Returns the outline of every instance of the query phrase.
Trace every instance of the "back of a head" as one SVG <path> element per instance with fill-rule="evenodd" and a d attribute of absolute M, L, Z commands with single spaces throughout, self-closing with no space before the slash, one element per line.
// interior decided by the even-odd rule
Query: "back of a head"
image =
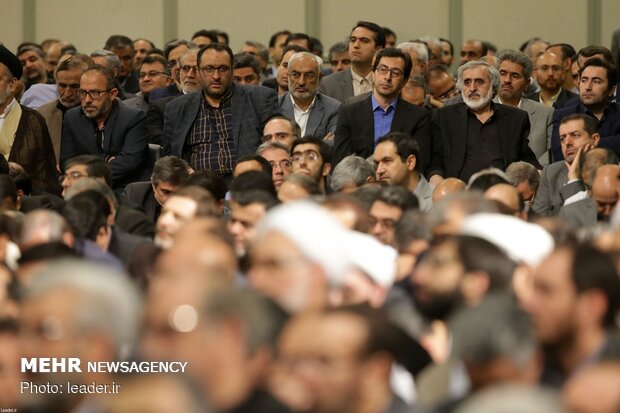
<path fill-rule="evenodd" d="M 226 184 L 220 175 L 214 172 L 204 170 L 206 171 L 199 171 L 189 176 L 183 186 L 198 186 L 205 189 L 211 193 L 217 202 L 223 201 L 225 197 L 227 190 Z"/>
<path fill-rule="evenodd" d="M 276 197 L 277 193 L 275 189 L 271 175 L 263 171 L 250 171 L 242 173 L 233 180 L 231 191 L 234 193 L 253 189 L 260 189 Z"/>
<path fill-rule="evenodd" d="M 176 197 L 187 198 L 193 200 L 196 204 L 196 209 L 194 217 L 204 217 L 217 216 L 219 214 L 215 199 L 209 191 L 199 186 L 191 185 L 187 185 L 177 191 L 173 196 Z"/>
<path fill-rule="evenodd" d="M 107 219 L 111 212 L 108 200 L 98 192 L 91 190 L 86 190 L 74 196 L 64 204 L 60 211 L 61 214 L 67 222 L 71 231 L 76 238 L 95 241 L 101 228 L 107 227 Z"/>
<path fill-rule="evenodd" d="M 419 202 L 416 196 L 411 192 L 402 187 L 390 185 L 381 187 L 374 201 L 375 202 L 379 201 L 389 205 L 399 207 L 404 212 L 410 210 L 419 209 Z"/>

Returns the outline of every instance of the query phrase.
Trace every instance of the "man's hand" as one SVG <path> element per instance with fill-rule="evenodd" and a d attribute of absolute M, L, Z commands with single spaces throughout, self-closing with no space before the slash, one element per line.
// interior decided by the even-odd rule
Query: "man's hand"
<path fill-rule="evenodd" d="M 568 168 L 568 181 L 579 180 L 581 179 L 580 159 L 583 155 L 583 154 L 590 150 L 594 147 L 592 144 L 587 144 L 582 147 L 578 149 L 572 164 L 569 165 L 565 160 L 565 162 Z"/>

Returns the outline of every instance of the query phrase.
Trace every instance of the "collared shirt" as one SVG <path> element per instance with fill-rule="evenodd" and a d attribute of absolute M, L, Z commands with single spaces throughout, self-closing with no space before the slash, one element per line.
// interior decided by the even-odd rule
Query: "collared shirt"
<path fill-rule="evenodd" d="M 350 68 L 352 76 L 353 89 L 354 97 L 364 93 L 372 92 L 373 88 L 373 74 L 372 70 L 366 77 L 363 77 L 354 72 L 352 68 Z"/>
<path fill-rule="evenodd" d="M 236 159 L 236 153 L 232 131 L 232 91 L 228 90 L 222 98 L 219 107 L 215 108 L 208 104 L 207 100 L 203 97 L 200 109 L 189 134 L 185 149 L 184 157 L 198 170 L 209 170 L 218 172 L 223 176 L 230 175 L 233 170 L 233 166 Z"/>
<path fill-rule="evenodd" d="M 6 107 L 4 113 L 0 114 L 0 130 L 2 130 L 3 125 L 6 118 L 17 103 L 17 101 L 16 99 L 12 99 L 11 103 Z"/>
<path fill-rule="evenodd" d="M 543 97 L 541 92 L 539 95 L 539 102 L 546 105 L 546 106 L 553 107 L 553 105 L 557 100 L 562 91 L 562 88 L 560 87 L 557 93 L 550 98 L 549 99 L 547 102 L 543 101 Z"/>
<path fill-rule="evenodd" d="M 383 136 L 390 132 L 391 126 L 394 116 L 396 105 L 398 99 L 394 99 L 385 111 L 379 104 L 374 95 L 371 95 L 371 99 L 373 112 L 374 124 L 374 140 L 375 146 L 378 139 Z"/>
<path fill-rule="evenodd" d="M 306 128 L 309 117 L 310 112 L 314 105 L 316 100 L 316 94 L 309 106 L 305 111 L 300 108 L 296 103 L 291 93 L 290 98 L 293 104 L 295 121 L 298 123 L 301 129 L 301 136 L 306 136 Z"/>
<path fill-rule="evenodd" d="M 472 175 L 487 167 L 495 167 L 504 170 L 506 166 L 502 156 L 499 135 L 498 124 L 495 113 L 482 124 L 473 111 L 467 110 L 467 139 L 464 164 L 458 177 L 467 183 Z"/>
<path fill-rule="evenodd" d="M 497 97 L 497 101 L 498 103 L 506 105 L 502 100 L 500 96 L 499 98 L 499 94 Z M 521 98 L 518 103 L 517 108 L 521 109 L 521 107 L 523 99 Z"/>

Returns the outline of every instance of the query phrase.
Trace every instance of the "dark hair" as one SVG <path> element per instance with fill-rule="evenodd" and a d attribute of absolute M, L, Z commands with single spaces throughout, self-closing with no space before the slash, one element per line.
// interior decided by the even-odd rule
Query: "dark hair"
<path fill-rule="evenodd" d="M 8 174 L 0 174 L 0 201 L 2 201 L 9 197 L 12 200 L 14 204 L 17 202 L 17 191 L 16 187 L 14 183 L 11 179 Z"/>
<path fill-rule="evenodd" d="M 45 58 L 45 54 L 42 48 L 38 44 L 30 42 L 24 42 L 18 46 L 16 56 L 18 56 L 28 51 L 33 51 L 37 53 L 41 58 Z"/>
<path fill-rule="evenodd" d="M 270 37 L 269 44 L 268 44 L 270 48 L 275 47 L 276 47 L 276 42 L 278 37 L 282 35 L 289 35 L 292 33 L 288 30 L 282 30 L 275 33 Z"/>
<path fill-rule="evenodd" d="M 592 246 L 587 244 L 580 245 L 571 247 L 567 246 L 559 247 L 568 249 L 573 258 L 572 269 L 572 280 L 578 293 L 582 293 L 591 290 L 598 290 L 606 295 L 607 302 L 607 310 L 602 321 L 605 327 L 612 327 L 615 323 L 615 319 L 620 303 L 620 279 L 613 258 L 607 253 L 603 252 Z"/>
<path fill-rule="evenodd" d="M 107 221 L 108 217 L 111 213 L 110 204 L 107 198 L 100 193 L 94 190 L 87 190 L 77 194 L 66 202 L 60 209 L 60 213 L 65 219 L 73 234 L 77 238 L 95 241 L 100 229 L 107 226 Z"/>
<path fill-rule="evenodd" d="M 151 41 L 149 39 L 143 38 L 136 38 L 135 40 L 134 38 L 132 43 L 134 43 L 138 41 L 144 41 L 150 44 L 151 49 L 153 49 L 155 48 L 155 44 Z"/>
<path fill-rule="evenodd" d="M 581 56 L 587 58 L 589 58 L 599 54 L 603 56 L 603 60 L 612 65 L 616 63 L 612 53 L 609 49 L 603 46 L 595 45 L 590 45 L 580 49 L 577 53 L 577 57 Z"/>
<path fill-rule="evenodd" d="M 62 166 L 62 171 L 64 172 L 73 165 L 85 165 L 89 177 L 98 178 L 103 178 L 108 186 L 112 187 L 112 173 L 109 164 L 102 159 L 94 155 L 80 155 L 67 159 Z"/>
<path fill-rule="evenodd" d="M 501 176 L 495 173 L 482 173 L 475 178 L 471 183 L 468 188 L 469 191 L 479 191 L 484 192 L 491 187 L 497 184 L 503 183 L 511 185 L 508 181 Z"/>
<path fill-rule="evenodd" d="M 20 166 L 16 168 L 9 166 L 9 176 L 15 185 L 17 191 L 21 190 L 25 195 L 30 195 L 32 191 L 32 182 L 30 177 L 26 171 Z"/>
<path fill-rule="evenodd" d="M 296 44 L 290 44 L 286 46 L 285 46 L 282 53 L 282 56 L 286 55 L 289 51 L 293 50 L 295 53 L 302 52 L 308 52 L 308 49 L 305 48 Z"/>
<path fill-rule="evenodd" d="M 287 38 L 284 45 L 288 45 L 291 41 L 296 40 L 305 40 L 307 43 L 309 48 L 311 41 L 310 36 L 304 33 L 291 33 Z"/>
<path fill-rule="evenodd" d="M 416 196 L 410 191 L 402 187 L 390 185 L 381 187 L 373 202 L 381 201 L 386 204 L 400 208 L 403 213 L 408 210 L 417 209 L 419 208 L 419 202 Z"/>
<path fill-rule="evenodd" d="M 618 74 L 613 64 L 606 61 L 597 57 L 595 57 L 587 60 L 580 69 L 579 72 L 580 77 L 581 77 L 585 69 L 590 66 L 599 67 L 603 67 L 606 71 L 608 83 L 608 91 L 614 88 L 617 84 Z"/>
<path fill-rule="evenodd" d="M 301 138 L 294 140 L 291 148 L 290 153 L 293 154 L 295 147 L 301 144 L 312 144 L 316 146 L 319 150 L 323 163 L 324 164 L 332 162 L 332 150 L 330 146 L 324 141 L 320 138 L 308 135 Z"/>
<path fill-rule="evenodd" d="M 199 171 L 189 176 L 183 185 L 184 186 L 198 186 L 205 189 L 211 193 L 217 202 L 223 201 L 227 191 L 227 187 L 225 182 L 221 176 L 217 172 L 202 170 L 204 171 Z"/>
<path fill-rule="evenodd" d="M 238 157 L 234 165 L 233 170 L 235 169 L 237 165 L 241 163 L 246 162 L 254 161 L 258 163 L 263 171 L 271 176 L 272 172 L 272 168 L 270 163 L 266 159 L 259 155 L 253 154 L 249 154 L 247 155 L 243 155 Z"/>
<path fill-rule="evenodd" d="M 104 49 L 108 50 L 112 50 L 112 48 L 122 48 L 129 47 L 134 52 L 134 48 L 133 41 L 129 37 L 122 35 L 111 35 L 107 40 L 105 44 Z"/>
<path fill-rule="evenodd" d="M 65 244 L 59 241 L 52 241 L 49 242 L 38 244 L 21 251 L 21 255 L 18 261 L 19 266 L 29 263 L 62 258 L 74 258 L 78 256 L 75 251 Z"/>
<path fill-rule="evenodd" d="M 357 27 L 362 27 L 371 31 L 375 33 L 374 43 L 376 48 L 382 47 L 381 48 L 385 47 L 386 39 L 386 35 L 384 30 L 380 26 L 375 23 L 364 21 L 358 21 L 351 31 L 351 34 Z"/>
<path fill-rule="evenodd" d="M 396 132 L 391 132 L 379 138 L 376 144 L 376 146 L 384 142 L 391 142 L 395 145 L 397 153 L 403 163 L 406 162 L 407 158 L 411 155 L 415 156 L 416 162 L 415 170 L 420 172 L 420 169 L 422 161 L 419 154 L 421 153 L 419 145 L 416 139 L 408 133 Z"/>
<path fill-rule="evenodd" d="M 548 46 L 547 45 L 546 51 L 547 51 L 551 48 L 556 47 L 560 47 L 562 53 L 562 57 L 561 55 L 562 60 L 571 59 L 576 55 L 576 52 L 573 46 L 569 44 L 565 43 L 556 43 Z"/>
<path fill-rule="evenodd" d="M 277 193 L 274 186 L 271 174 L 264 171 L 248 171 L 239 175 L 232 181 L 231 192 L 235 194 L 250 190 L 261 190 L 268 193 L 274 197 L 277 197 Z"/>
<path fill-rule="evenodd" d="M 424 78 L 426 82 L 427 83 L 428 83 L 431 75 L 439 75 L 443 73 L 447 73 L 450 77 L 454 78 L 449 67 L 443 64 L 436 64 L 429 67 L 424 74 Z"/>
<path fill-rule="evenodd" d="M 310 51 L 311 52 L 316 55 L 321 56 L 323 55 L 323 45 L 321 41 L 318 38 L 314 37 L 310 37 L 309 47 Z"/>
<path fill-rule="evenodd" d="M 172 184 L 173 185 L 180 185 L 184 183 L 189 176 L 189 164 L 183 159 L 173 156 L 165 156 L 156 161 L 154 165 L 151 177 L 151 182 L 154 184 L 158 184 L 163 182 Z"/>
<path fill-rule="evenodd" d="M 247 206 L 251 204 L 259 204 L 265 207 L 266 211 L 273 207 L 279 204 L 279 199 L 271 193 L 262 189 L 243 189 L 241 190 L 237 190 L 231 194 L 234 201 L 242 206 Z"/>
<path fill-rule="evenodd" d="M 227 32 L 220 30 L 213 30 L 213 32 L 215 32 L 218 37 L 218 43 L 219 41 L 219 36 L 223 37 L 224 39 L 224 43 L 227 45 L 229 45 L 230 38 Z"/>
<path fill-rule="evenodd" d="M 488 273 L 490 283 L 489 290 L 494 290 L 507 288 L 510 284 L 516 263 L 509 258 L 500 248 L 488 241 L 479 237 L 463 235 L 458 235 L 446 238 L 455 242 L 461 263 L 465 272 L 482 271 Z"/>
<path fill-rule="evenodd" d="M 196 203 L 196 209 L 194 217 L 213 217 L 218 216 L 218 212 L 216 202 L 217 202 L 211 192 L 202 187 L 193 185 L 185 185 L 174 194 L 173 196 L 191 199 Z"/>
<path fill-rule="evenodd" d="M 486 51 L 485 55 L 488 54 L 489 51 L 496 53 L 498 49 L 497 50 L 497 46 L 489 41 L 481 41 Z"/>
<path fill-rule="evenodd" d="M 430 242 L 433 239 L 432 228 L 426 218 L 426 213 L 418 210 L 409 210 L 401 215 L 401 217 L 396 224 L 394 234 L 394 239 L 399 251 L 405 251 L 411 243 L 418 240 L 422 240 Z"/>
<path fill-rule="evenodd" d="M 217 52 L 226 52 L 229 56 L 231 67 L 233 62 L 233 53 L 230 47 L 221 44 L 217 43 L 211 43 L 207 45 L 202 46 L 199 50 L 197 54 L 197 64 L 200 66 L 202 55 L 208 50 L 214 50 Z"/>
<path fill-rule="evenodd" d="M 372 69 L 375 71 L 380 63 L 383 57 L 400 58 L 404 60 L 404 79 L 408 79 L 410 75 L 412 68 L 412 63 L 410 55 L 397 48 L 383 48 L 377 52 Z"/>
<path fill-rule="evenodd" d="M 232 65 L 233 69 L 245 68 L 248 67 L 252 69 L 254 73 L 260 76 L 261 69 L 259 61 L 255 55 L 248 53 L 243 52 L 233 55 L 233 63 Z"/>
<path fill-rule="evenodd" d="M 142 61 L 138 69 L 139 71 L 141 70 L 143 65 L 146 64 L 160 63 L 163 67 L 163 72 L 168 76 L 170 76 L 170 68 L 169 68 L 167 60 L 161 55 L 157 54 L 148 54 Z"/>
<path fill-rule="evenodd" d="M 396 37 L 396 33 L 394 31 L 387 27 L 382 27 L 382 28 L 385 33 L 386 37 L 388 36 L 392 36 Z"/>
<path fill-rule="evenodd" d="M 217 32 L 210 30 L 202 29 L 197 31 L 192 35 L 191 40 L 192 40 L 197 37 L 204 37 L 208 38 L 211 42 L 216 43 L 220 42 L 217 36 Z"/>
<path fill-rule="evenodd" d="M 98 73 L 104 77 L 106 81 L 106 86 L 109 90 L 115 87 L 115 78 L 114 74 L 112 70 L 104 66 L 100 65 L 93 65 L 84 71 L 83 74 L 90 72 L 94 72 Z"/>
<path fill-rule="evenodd" d="M 598 132 L 598 119 L 588 115 L 581 113 L 577 113 L 566 116 L 560 120 L 560 126 L 571 121 L 578 120 L 582 120 L 584 125 L 584 130 L 590 135 L 594 134 Z"/>

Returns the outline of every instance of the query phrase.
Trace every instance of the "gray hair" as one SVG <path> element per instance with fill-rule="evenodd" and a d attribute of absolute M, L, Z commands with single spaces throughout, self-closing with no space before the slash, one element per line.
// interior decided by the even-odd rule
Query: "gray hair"
<path fill-rule="evenodd" d="M 260 58 L 267 62 L 269 61 L 269 53 L 267 48 L 262 43 L 255 41 L 251 41 L 247 40 L 244 44 L 258 49 L 258 54 Z"/>
<path fill-rule="evenodd" d="M 118 272 L 108 267 L 77 259 L 57 260 L 44 268 L 34 279 L 30 287 L 25 290 L 25 299 L 35 297 L 56 290 L 70 290 L 75 292 L 79 298 L 76 308 L 72 312 L 77 330 L 83 332 L 95 331 L 105 333 L 112 341 L 116 349 L 118 359 L 123 360 L 130 357 L 138 335 L 141 317 L 141 298 L 137 288 L 124 273 Z"/>
<path fill-rule="evenodd" d="M 505 172 L 508 178 L 510 183 L 514 186 L 518 185 L 522 182 L 527 181 L 530 188 L 534 191 L 536 191 L 539 185 L 540 181 L 540 175 L 537 169 L 532 165 L 526 162 L 522 161 L 517 161 L 519 162 L 514 162 L 508 166 Z"/>
<path fill-rule="evenodd" d="M 355 155 L 350 155 L 342 159 L 342 160 L 334 169 L 332 176 L 330 185 L 332 189 L 337 192 L 339 191 L 347 185 L 352 184 L 359 187 L 367 183 L 367 178 L 371 177 L 375 180 L 375 171 L 373 165 L 363 158 Z"/>
<path fill-rule="evenodd" d="M 498 67 L 504 61 L 509 61 L 517 64 L 523 66 L 523 75 L 526 80 L 528 80 L 532 73 L 533 67 L 531 59 L 527 57 L 524 53 L 517 51 L 508 49 L 502 51 L 497 54 L 497 63 Z"/>
<path fill-rule="evenodd" d="M 482 366 L 502 358 L 510 358 L 518 368 L 525 368 L 535 353 L 536 347 L 536 340 L 531 319 L 524 311 L 519 308 L 514 298 L 507 293 L 495 293 L 486 297 L 479 306 L 465 308 L 458 312 L 450 323 L 450 329 L 454 336 L 454 346 L 455 354 L 468 365 L 475 367 Z"/>
<path fill-rule="evenodd" d="M 534 385 L 512 384 L 498 384 L 483 389 L 469 398 L 456 409 L 454 413 L 569 413 L 563 406 L 557 392 L 551 389 Z"/>
<path fill-rule="evenodd" d="M 285 145 L 280 142 L 274 141 L 270 141 L 272 142 L 266 142 L 262 144 L 258 147 L 256 151 L 256 155 L 262 156 L 265 150 L 270 149 L 280 149 L 285 151 L 285 152 L 290 154 L 290 149 Z"/>
<path fill-rule="evenodd" d="M 295 61 L 305 58 L 312 58 L 316 61 L 318 68 L 318 72 L 322 74 L 323 68 L 323 62 L 322 58 L 312 53 L 308 52 L 295 52 L 290 58 L 288 62 L 289 71 L 291 66 Z"/>
<path fill-rule="evenodd" d="M 179 61 L 181 64 L 185 57 L 191 54 L 193 54 L 197 56 L 197 54 L 200 49 L 200 48 L 193 46 L 192 46 L 184 53 L 183 53 L 179 59 Z"/>
<path fill-rule="evenodd" d="M 495 96 L 499 90 L 500 84 L 500 76 L 498 70 L 493 66 L 483 60 L 477 60 L 473 61 L 470 61 L 459 67 L 458 72 L 457 88 L 461 91 L 463 90 L 463 75 L 464 71 L 477 67 L 481 66 L 486 68 L 492 86 L 493 92 L 493 96 Z"/>
<path fill-rule="evenodd" d="M 38 209 L 27 213 L 22 221 L 19 237 L 19 244 L 24 245 L 42 242 L 62 241 L 62 238 L 65 233 L 70 232 L 69 226 L 63 217 L 56 212 L 45 209 Z"/>
<path fill-rule="evenodd" d="M 428 50 L 427 46 L 420 42 L 404 42 L 399 44 L 396 48 L 405 51 L 412 49 L 416 52 L 417 56 L 417 60 L 422 63 L 427 63 L 429 59 Z"/>
<path fill-rule="evenodd" d="M 118 208 L 118 202 L 113 190 L 102 180 L 97 178 L 87 177 L 79 180 L 72 185 L 67 190 L 64 198 L 68 201 L 69 200 L 78 194 L 87 190 L 93 190 L 104 196 L 108 201 L 114 211 Z"/>
<path fill-rule="evenodd" d="M 91 58 L 100 57 L 104 57 L 108 65 L 108 68 L 112 70 L 116 69 L 120 71 L 121 67 L 121 63 L 119 58 L 113 51 L 107 50 L 102 49 L 100 50 L 93 51 L 90 55 Z"/>
<path fill-rule="evenodd" d="M 467 189 L 470 189 L 471 185 L 480 177 L 487 175 L 495 175 L 501 178 L 507 182 L 511 182 L 510 179 L 505 172 L 500 169 L 492 167 L 488 167 L 473 174 L 470 178 L 467 184 Z"/>
<path fill-rule="evenodd" d="M 346 52 L 348 52 L 348 42 L 338 42 L 331 46 L 329 50 L 328 56 L 331 61 L 332 55 L 333 54 L 340 54 Z"/>
<path fill-rule="evenodd" d="M 498 207 L 491 201 L 487 199 L 478 191 L 472 192 L 463 192 L 455 193 L 445 197 L 439 202 L 433 205 L 433 207 L 428 213 L 428 220 L 432 228 L 449 221 L 446 216 L 455 208 L 459 209 L 463 216 L 467 216 L 479 213 L 498 213 Z"/>

